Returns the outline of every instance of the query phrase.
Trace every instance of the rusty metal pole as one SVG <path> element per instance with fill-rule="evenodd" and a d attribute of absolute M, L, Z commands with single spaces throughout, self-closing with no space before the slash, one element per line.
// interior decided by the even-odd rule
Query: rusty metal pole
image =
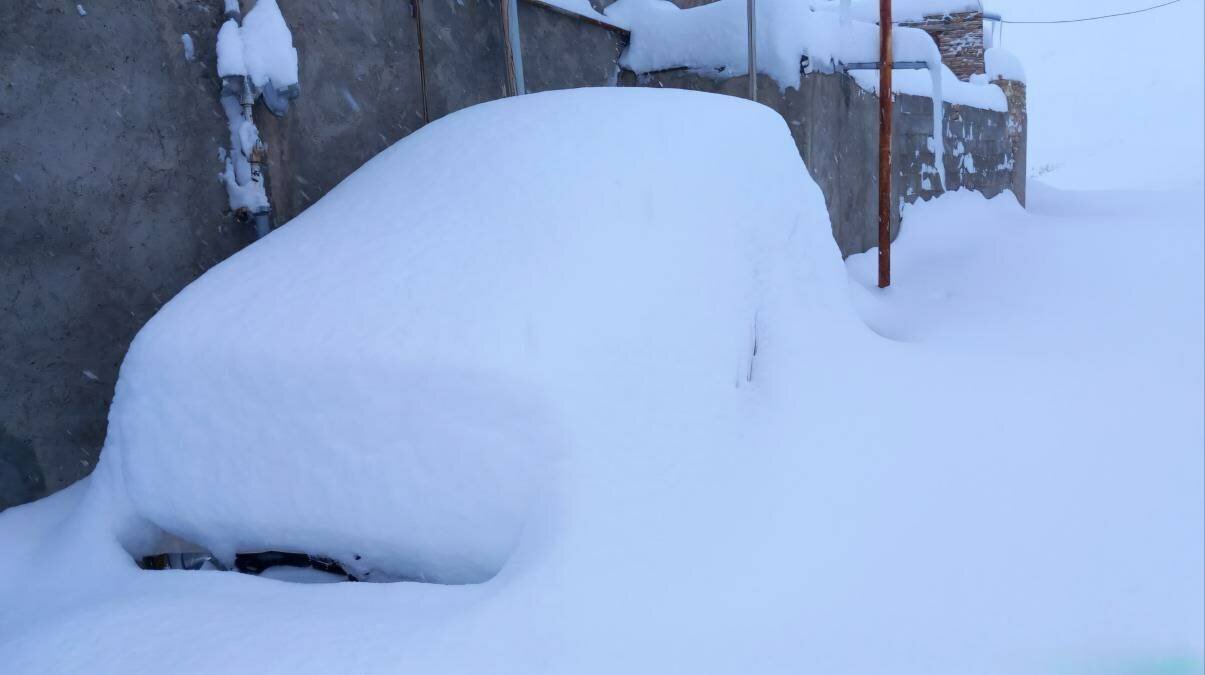
<path fill-rule="evenodd" d="M 880 74 L 879 91 L 880 112 L 879 129 L 878 218 L 879 251 L 878 256 L 878 287 L 885 288 L 890 285 L 890 248 L 891 184 L 892 96 L 892 13 L 891 0 L 880 0 L 880 57 L 879 70 Z"/>

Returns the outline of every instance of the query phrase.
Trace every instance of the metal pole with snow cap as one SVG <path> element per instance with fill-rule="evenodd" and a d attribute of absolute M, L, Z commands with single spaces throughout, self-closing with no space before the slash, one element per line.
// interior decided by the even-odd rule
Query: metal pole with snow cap
<path fill-rule="evenodd" d="M 508 96 L 522 95 L 526 93 L 524 80 L 517 0 L 500 0 L 502 19 L 504 59 L 505 61 Z"/>
<path fill-rule="evenodd" d="M 748 58 L 748 98 L 753 101 L 757 101 L 757 59 L 756 50 L 757 46 L 756 33 L 756 0 L 747 0 L 747 36 Z"/>
<path fill-rule="evenodd" d="M 890 285 L 890 244 L 891 172 L 892 108 L 892 13 L 891 0 L 880 0 L 880 28 L 879 99 L 880 107 L 879 135 L 878 208 L 878 287 L 885 288 Z"/>

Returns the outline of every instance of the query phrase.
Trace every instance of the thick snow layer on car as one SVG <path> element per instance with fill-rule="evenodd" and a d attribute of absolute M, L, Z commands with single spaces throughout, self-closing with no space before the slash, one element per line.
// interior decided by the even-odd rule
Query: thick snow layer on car
<path fill-rule="evenodd" d="M 649 396 L 649 412 L 675 397 L 674 406 L 719 414 L 741 406 L 741 390 L 756 373 L 755 349 L 773 349 L 778 312 L 767 284 L 787 270 L 810 272 L 806 298 L 829 299 L 843 284 L 822 195 L 807 175 L 782 119 L 769 109 L 737 99 L 676 91 L 586 90 L 538 95 L 486 104 L 440 120 L 383 152 L 283 229 L 207 273 L 174 299 L 138 334 L 122 366 L 100 471 L 119 471 L 133 511 L 166 531 L 203 545 L 228 561 L 237 550 L 299 550 L 336 557 L 347 566 L 393 577 L 448 582 L 483 581 L 502 569 L 534 509 L 548 510 L 548 488 L 567 479 L 552 476 L 565 455 L 625 453 L 584 434 L 576 415 L 624 429 L 633 424 L 626 405 Z M 809 299 L 790 311 L 812 310 L 812 320 L 832 325 L 823 303 Z M 680 440 L 657 447 L 641 437 L 641 452 L 678 456 Z"/>

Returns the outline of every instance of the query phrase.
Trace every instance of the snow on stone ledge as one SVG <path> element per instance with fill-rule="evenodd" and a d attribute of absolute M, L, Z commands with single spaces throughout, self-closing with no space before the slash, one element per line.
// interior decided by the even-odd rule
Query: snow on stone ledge
<path fill-rule="evenodd" d="M 1020 59 L 1014 54 L 1006 49 L 999 47 L 995 47 L 985 50 L 985 62 L 986 74 L 988 81 L 1000 79 L 1011 80 L 1025 83 L 1026 79 L 1024 68 Z"/>
<path fill-rule="evenodd" d="M 746 0 L 724 0 L 684 11 L 666 0 L 620 0 L 606 9 L 607 16 L 627 24 L 632 32 L 630 45 L 621 57 L 621 66 L 640 73 L 684 67 L 722 78 L 747 73 Z M 758 71 L 772 77 L 783 88 L 800 86 L 800 59 L 807 55 L 811 71 L 831 72 L 842 64 L 878 61 L 878 25 L 863 20 L 843 20 L 839 12 L 829 10 L 814 11 L 805 3 L 792 0 L 758 0 Z M 929 35 L 918 28 L 898 27 L 893 31 L 893 57 L 900 61 L 922 61 L 941 71 L 940 97 L 947 102 L 1000 111 L 1007 110 L 1004 94 L 996 87 L 961 82 L 941 62 L 937 47 Z M 933 97 L 935 76 L 923 71 L 896 70 L 893 79 L 893 92 Z M 878 92 L 878 71 L 850 71 L 856 82 L 865 89 Z M 905 9 L 929 9 L 933 3 L 920 2 Z M 960 7 L 959 2 L 941 1 L 949 9 Z"/>
<path fill-rule="evenodd" d="M 938 16 L 971 11 L 980 11 L 982 8 L 980 0 L 892 0 L 892 14 L 893 22 L 905 22 L 920 21 L 927 17 Z M 849 3 L 849 17 L 854 20 L 866 22 L 877 23 L 879 16 L 879 0 L 856 0 Z M 843 0 L 818 0 L 812 3 L 813 8 L 819 11 L 841 12 Z"/>
<path fill-rule="evenodd" d="M 330 555 L 360 574 L 444 582 L 482 582 L 502 569 L 534 514 L 555 514 L 562 456 L 608 463 L 608 453 L 623 453 L 606 429 L 653 435 L 671 414 L 686 420 L 739 409 L 753 368 L 754 342 L 760 337 L 759 360 L 772 353 L 776 322 L 802 311 L 826 331 L 864 331 L 845 307 L 846 280 L 820 191 L 809 176 L 780 115 L 739 98 L 674 90 L 591 88 L 510 98 L 465 109 L 428 125 L 380 154 L 290 223 L 205 273 L 164 307 L 137 335 L 122 366 L 95 485 L 128 500 L 131 514 L 228 559 L 237 551 L 280 549 Z M 806 273 L 806 285 L 782 281 Z M 666 125 L 664 119 L 688 119 L 689 125 Z M 650 436 L 637 447 L 658 448 Z M 657 420 L 637 421 L 651 409 Z"/>

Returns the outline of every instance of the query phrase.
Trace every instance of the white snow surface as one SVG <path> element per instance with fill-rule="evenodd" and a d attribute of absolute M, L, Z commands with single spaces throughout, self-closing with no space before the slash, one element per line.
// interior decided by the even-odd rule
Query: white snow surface
<path fill-rule="evenodd" d="M 256 86 L 263 88 L 270 80 L 279 90 L 298 83 L 298 60 L 296 50 L 293 46 L 291 33 L 276 0 L 257 0 L 253 9 L 244 16 L 241 28 L 248 74 Z"/>
<path fill-rule="evenodd" d="M 1029 147 L 1028 168 L 1031 176 L 1065 189 L 1156 189 L 1200 185 L 1205 178 L 1205 1 L 1187 0 L 1152 11 L 1108 20 L 1064 24 L 1004 25 L 1002 44 L 1026 63 Z M 1129 0 L 1101 0 L 1069 2 L 1042 0 L 994 0 L 988 8 L 1014 20 L 1058 20 L 1132 10 L 1146 5 Z M 1089 75 L 1084 64 L 1108 63 L 1100 77 Z M 1116 58 L 1118 44 L 1133 58 Z"/>
<path fill-rule="evenodd" d="M 938 17 L 954 13 L 981 10 L 980 0 L 892 0 L 892 22 L 920 21 L 927 17 Z M 854 20 L 875 23 L 879 20 L 879 0 L 856 0 L 848 2 L 848 16 Z M 841 12 L 842 0 L 817 0 L 811 4 L 816 9 L 822 11 Z"/>
<path fill-rule="evenodd" d="M 223 23 L 218 33 L 216 50 L 217 54 L 217 69 L 219 77 L 236 76 L 247 76 L 247 70 L 242 33 L 238 23 L 231 18 Z"/>
<path fill-rule="evenodd" d="M 181 36 L 181 42 L 185 59 L 190 62 L 194 60 L 195 56 L 195 47 L 193 39 L 189 33 L 183 33 Z"/>
<path fill-rule="evenodd" d="M 745 0 L 723 0 L 691 9 L 681 9 L 666 0 L 620 0 L 605 9 L 607 16 L 623 21 L 632 31 L 631 43 L 621 58 L 620 64 L 638 73 L 682 67 L 704 71 L 722 70 L 725 76 L 742 75 L 749 71 L 746 32 L 747 8 Z M 876 61 L 878 57 L 878 27 L 866 22 L 842 22 L 836 13 L 813 10 L 805 3 L 788 0 L 763 0 L 757 3 L 758 21 L 758 72 L 772 76 L 782 88 L 799 86 L 801 57 L 806 54 L 810 60 L 812 69 L 831 71 L 835 64 Z M 897 28 L 893 34 L 894 59 L 941 62 L 934 41 L 919 28 Z"/>
<path fill-rule="evenodd" d="M 623 23 L 632 30 L 631 42 L 621 57 L 620 64 L 638 73 L 684 67 L 714 76 L 727 77 L 748 73 L 748 60 L 746 30 L 747 12 L 745 0 L 724 0 L 699 7 L 683 10 L 667 0 L 620 0 L 606 9 L 607 16 Z M 879 58 L 879 32 L 876 23 L 860 20 L 843 21 L 839 13 L 826 5 L 817 10 L 795 0 L 761 0 L 757 3 L 758 21 L 758 71 L 772 77 L 783 89 L 800 86 L 800 61 L 805 54 L 809 59 L 808 71 L 832 72 L 842 64 L 876 62 Z M 932 71 L 896 70 L 893 79 L 893 92 L 940 98 L 951 103 L 1006 111 L 1005 97 L 998 87 L 959 81 L 942 63 L 936 44 L 928 34 L 918 28 L 896 27 L 893 32 L 893 58 L 898 61 L 924 61 Z M 878 92 L 878 70 L 849 71 L 861 88 Z M 941 86 L 934 92 L 934 73 L 941 73 Z"/>
<path fill-rule="evenodd" d="M 626 26 L 612 18 L 607 16 L 595 9 L 589 0 L 541 0 L 549 5 L 559 8 L 574 14 L 588 18 L 610 25 L 620 28 L 626 28 Z"/>
<path fill-rule="evenodd" d="M 123 365 L 106 446 L 94 476 L 47 499 L 0 513 L 0 660 L 6 672 L 172 672 L 543 673 L 1201 673 L 1203 654 L 1205 334 L 1201 187 L 1161 192 L 1064 193 L 1031 181 L 1028 212 L 1010 198 L 956 192 L 906 209 L 889 291 L 873 289 L 874 251 L 841 263 L 816 191 L 780 118 L 741 99 L 665 90 L 609 89 L 544 93 L 477 106 L 446 117 L 388 149 L 294 221 L 201 277 L 145 327 Z M 481 584 L 300 584 L 222 572 L 141 572 L 126 551 L 153 550 L 158 525 L 220 548 L 320 544 L 329 555 L 361 551 L 395 573 L 490 578 Z"/>
<path fill-rule="evenodd" d="M 275 0 L 258 0 L 253 8 L 243 19 L 242 26 L 232 19 L 226 21 L 219 31 L 217 44 L 218 66 L 219 76 L 246 75 L 257 88 L 263 88 L 270 82 L 280 90 L 298 83 L 298 59 L 296 50 L 293 46 L 291 32 Z"/>
<path fill-rule="evenodd" d="M 947 103 L 970 106 L 986 110 L 1001 112 L 1007 112 L 1007 98 L 1001 88 L 986 81 L 963 82 L 943 63 L 940 68 L 942 81 L 941 96 Z M 896 69 L 893 73 L 892 90 L 898 94 L 907 94 L 933 98 L 933 79 L 931 70 Z M 875 70 L 850 70 L 849 74 L 861 88 L 877 94 L 879 90 L 879 72 Z"/>
<path fill-rule="evenodd" d="M 993 47 L 985 50 L 985 74 L 989 82 L 994 80 L 1001 79 L 1011 80 L 1019 82 L 1025 82 L 1025 74 L 1023 66 L 1019 58 L 1013 53 L 1002 47 Z"/>
<path fill-rule="evenodd" d="M 757 317 L 769 323 L 778 312 L 768 280 L 805 271 L 818 276 L 813 295 L 827 302 L 842 278 L 821 194 L 807 176 L 781 119 L 769 109 L 728 98 L 666 92 L 585 90 L 486 105 L 428 127 L 378 156 L 283 231 L 216 267 L 173 300 L 137 336 L 123 365 L 101 471 L 118 471 L 133 512 L 171 533 L 205 546 L 229 562 L 235 551 L 274 548 L 318 552 L 393 577 L 448 582 L 478 582 L 493 576 L 512 554 L 538 493 L 548 488 L 554 466 L 569 456 L 623 454 L 573 423 L 579 416 L 630 420 L 634 401 L 651 410 L 670 405 L 664 397 L 684 387 L 696 393 L 672 405 L 697 404 L 679 424 L 704 410 L 730 415 L 745 405 Z M 600 182 L 633 200 L 631 208 L 580 211 Z M 718 173 L 729 175 L 729 190 L 701 192 L 696 188 Z M 690 111 L 693 125 L 674 128 L 651 120 Z M 653 154 L 639 171 L 625 171 L 626 158 L 639 151 Z M 621 403 L 610 400 L 625 384 L 648 391 Z M 713 140 L 728 127 L 748 130 L 717 145 Z M 767 323 L 763 349 L 771 349 L 774 332 Z M 532 200 L 533 184 L 550 196 Z"/>

